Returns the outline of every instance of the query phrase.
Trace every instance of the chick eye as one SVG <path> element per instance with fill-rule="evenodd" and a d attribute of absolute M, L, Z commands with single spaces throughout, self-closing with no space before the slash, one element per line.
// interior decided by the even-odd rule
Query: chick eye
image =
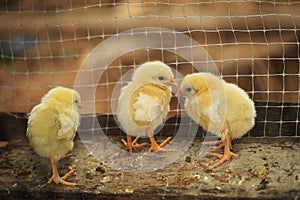
<path fill-rule="evenodd" d="M 193 88 L 190 87 L 186 88 L 187 93 L 188 92 L 191 92 L 193 90 L 191 89 Z"/>
<path fill-rule="evenodd" d="M 165 79 L 163 76 L 159 76 L 158 78 L 161 82 L 162 81 Z"/>
<path fill-rule="evenodd" d="M 78 102 L 78 100 L 76 100 L 73 102 L 77 104 Z"/>

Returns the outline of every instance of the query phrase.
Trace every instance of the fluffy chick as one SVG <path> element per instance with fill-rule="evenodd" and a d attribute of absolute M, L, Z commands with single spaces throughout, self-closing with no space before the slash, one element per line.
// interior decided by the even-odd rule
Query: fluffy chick
<path fill-rule="evenodd" d="M 224 153 L 223 155 L 215 153 L 209 153 L 209 155 L 220 158 L 220 160 L 210 167 L 214 168 L 222 164 L 233 156 L 237 157 L 239 155 L 230 151 L 232 148 L 231 139 L 239 138 L 245 134 L 254 126 L 256 114 L 254 103 L 245 92 L 235 84 L 228 83 L 216 76 L 210 73 L 196 73 L 188 75 L 184 78 L 176 95 L 186 97 L 185 106 L 188 115 L 196 122 L 200 124 L 203 129 L 219 136 L 221 140 L 214 143 L 220 145 L 212 150 L 214 151 L 224 148 Z"/>
<path fill-rule="evenodd" d="M 130 83 L 122 88 L 118 103 L 117 117 L 119 122 L 123 129 L 127 134 L 127 142 L 123 140 L 123 142 L 127 149 L 131 152 L 133 148 L 139 148 L 147 145 L 147 143 L 139 144 L 137 143 L 137 139 L 141 136 L 148 136 L 151 142 L 151 146 L 148 151 L 149 153 L 152 151 L 156 152 L 161 151 L 165 152 L 174 150 L 162 148 L 172 139 L 169 137 L 162 143 L 158 145 L 153 136 L 153 133 L 156 128 L 163 123 L 170 109 L 169 105 L 172 93 L 170 87 L 171 85 L 177 86 L 175 79 L 170 67 L 159 61 L 154 61 L 152 62 L 147 62 L 138 67 L 134 74 Z M 138 136 L 132 143 L 131 136 Z"/>
<path fill-rule="evenodd" d="M 42 99 L 40 104 L 36 105 L 32 110 L 29 115 L 27 134 L 30 144 L 36 153 L 40 156 L 45 157 L 50 159 L 53 173 L 52 177 L 49 179 L 48 184 L 53 181 L 57 184 L 60 183 L 69 186 L 75 186 L 76 184 L 65 181 L 68 177 L 74 173 L 74 169 L 72 169 L 61 178 L 57 169 L 57 162 L 63 158 L 68 157 L 67 153 L 73 149 L 73 141 L 77 129 L 79 125 L 80 115 L 79 117 L 78 108 L 80 107 L 81 99 L 79 94 L 77 91 L 63 87 L 55 87 L 48 92 Z"/>

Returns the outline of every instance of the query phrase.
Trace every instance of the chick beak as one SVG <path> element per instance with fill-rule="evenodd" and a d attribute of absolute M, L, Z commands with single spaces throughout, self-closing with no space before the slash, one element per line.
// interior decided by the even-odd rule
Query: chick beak
<path fill-rule="evenodd" d="M 170 81 L 169 81 L 164 84 L 171 86 L 178 86 L 178 85 L 175 79 L 173 78 L 171 78 Z"/>
<path fill-rule="evenodd" d="M 179 89 L 176 94 L 175 96 L 178 97 L 182 95 L 183 94 L 181 90 L 182 89 Z"/>

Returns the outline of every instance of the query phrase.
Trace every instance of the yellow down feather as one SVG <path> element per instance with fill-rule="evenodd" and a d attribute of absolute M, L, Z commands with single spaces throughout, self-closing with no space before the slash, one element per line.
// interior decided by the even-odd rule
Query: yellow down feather
<path fill-rule="evenodd" d="M 81 99 L 80 98 L 79 93 L 71 89 L 62 87 L 56 87 L 48 92 L 42 99 L 41 103 L 35 106 L 32 110 L 29 115 L 27 132 L 27 136 L 29 139 L 30 144 L 36 153 L 41 156 L 49 158 L 53 154 L 58 160 L 67 153 L 73 149 L 73 140 L 75 136 L 76 131 L 79 125 L 79 120 L 78 107 L 80 104 Z"/>

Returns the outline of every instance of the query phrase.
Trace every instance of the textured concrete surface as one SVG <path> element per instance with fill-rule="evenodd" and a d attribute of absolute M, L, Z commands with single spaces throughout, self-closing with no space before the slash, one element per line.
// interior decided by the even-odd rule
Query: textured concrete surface
<path fill-rule="evenodd" d="M 91 140 L 83 144 L 81 140 L 77 138 L 72 152 L 73 156 L 59 162 L 59 171 L 61 175 L 67 172 L 69 167 L 76 168 L 76 173 L 67 181 L 76 182 L 79 186 L 71 187 L 46 183 L 51 174 L 51 169 L 49 161 L 36 155 L 30 147 L 26 139 L 11 141 L 7 147 L 0 149 L 0 199 L 99 199 L 103 198 L 114 199 L 182 199 L 213 198 L 284 199 L 297 199 L 300 195 L 300 138 L 243 138 L 235 141 L 233 146 L 234 152 L 239 153 L 239 157 L 232 159 L 216 169 L 208 168 L 216 159 L 212 161 L 206 155 L 199 156 L 201 138 L 195 139 L 187 151 L 180 156 L 174 158 L 175 162 L 155 171 L 142 173 L 126 172 L 126 165 L 117 169 L 109 165 L 114 162 L 132 162 L 132 168 L 141 169 L 146 162 L 141 163 L 137 160 L 146 158 L 152 162 L 154 167 L 158 164 L 159 159 L 162 163 L 166 153 L 154 153 L 146 154 L 148 147 L 131 155 L 127 152 L 122 150 L 112 153 L 109 146 L 105 140 L 95 142 Z M 123 148 L 119 137 L 108 138 L 113 142 L 114 146 Z M 98 153 L 86 149 L 87 145 L 99 147 L 99 157 L 92 156 Z M 175 153 L 167 153 L 168 158 L 177 154 Z"/>

